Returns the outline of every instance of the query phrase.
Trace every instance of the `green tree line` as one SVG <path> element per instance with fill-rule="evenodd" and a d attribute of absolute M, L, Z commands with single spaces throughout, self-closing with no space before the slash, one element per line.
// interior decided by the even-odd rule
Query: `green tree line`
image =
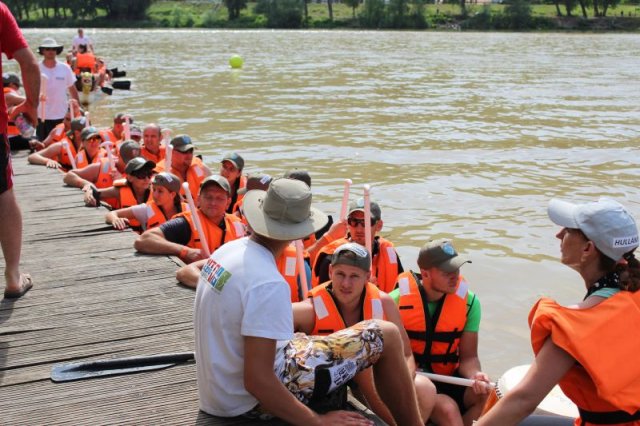
<path fill-rule="evenodd" d="M 32 19 L 32 15 L 39 14 L 42 18 L 49 19 L 72 19 L 95 18 L 100 15 L 104 15 L 109 19 L 123 19 L 132 20 L 145 19 L 147 10 L 151 4 L 153 0 L 3 0 L 19 21 Z"/>

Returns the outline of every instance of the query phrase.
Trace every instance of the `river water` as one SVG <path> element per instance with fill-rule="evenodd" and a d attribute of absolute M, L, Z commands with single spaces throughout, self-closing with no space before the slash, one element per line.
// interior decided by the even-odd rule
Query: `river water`
<path fill-rule="evenodd" d="M 558 262 L 559 242 L 553 237 L 558 229 L 546 218 L 546 205 L 553 196 L 582 202 L 606 194 L 624 203 L 636 215 L 640 214 L 639 176 L 640 88 L 638 81 L 640 39 L 637 35 L 541 34 L 348 31 L 87 30 L 98 52 L 111 66 L 126 69 L 133 84 L 131 91 L 119 91 L 91 107 L 93 123 L 106 126 L 117 111 L 130 112 L 137 122 L 156 122 L 177 132 L 191 135 L 208 165 L 216 168 L 224 152 L 235 150 L 245 157 L 247 170 L 279 175 L 293 166 L 311 171 L 314 196 L 321 209 L 337 214 L 344 178 L 353 179 L 353 196 L 362 194 L 362 184 L 372 184 L 372 197 L 383 207 L 384 235 L 396 244 L 405 268 L 414 268 L 419 247 L 431 238 L 452 238 L 457 249 L 474 261 L 462 268 L 483 306 L 479 351 L 484 369 L 495 379 L 510 367 L 532 361 L 526 318 L 531 305 L 542 295 L 552 296 L 562 303 L 578 302 L 585 292 L 579 276 Z M 24 31 L 33 47 L 50 35 L 69 46 L 75 31 L 70 29 Z M 238 53 L 246 60 L 242 70 L 231 70 L 227 59 Z"/>

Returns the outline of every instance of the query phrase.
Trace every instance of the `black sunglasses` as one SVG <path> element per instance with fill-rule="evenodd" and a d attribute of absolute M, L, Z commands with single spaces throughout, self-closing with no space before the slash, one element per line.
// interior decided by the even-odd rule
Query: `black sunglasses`
<path fill-rule="evenodd" d="M 365 227 L 365 221 L 364 219 L 360 219 L 349 217 L 347 221 L 349 225 L 354 227 L 361 226 Z M 371 226 L 375 226 L 375 225 L 377 221 L 376 220 L 372 218 L 371 221 Z"/>
<path fill-rule="evenodd" d="M 144 170 L 140 171 L 136 171 L 131 173 L 132 176 L 136 178 L 141 179 L 151 178 L 153 175 L 154 174 L 152 170 Z"/>

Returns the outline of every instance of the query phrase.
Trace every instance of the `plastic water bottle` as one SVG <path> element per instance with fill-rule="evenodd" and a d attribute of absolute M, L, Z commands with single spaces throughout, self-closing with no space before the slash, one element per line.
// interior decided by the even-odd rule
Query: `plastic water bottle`
<path fill-rule="evenodd" d="M 20 133 L 23 138 L 30 139 L 35 133 L 35 129 L 24 116 L 23 114 L 19 114 L 14 121 L 16 126 Z"/>

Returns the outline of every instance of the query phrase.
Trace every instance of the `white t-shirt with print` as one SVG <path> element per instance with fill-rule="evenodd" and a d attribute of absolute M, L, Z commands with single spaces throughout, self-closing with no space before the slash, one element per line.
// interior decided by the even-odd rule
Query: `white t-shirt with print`
<path fill-rule="evenodd" d="M 52 68 L 46 67 L 42 61 L 39 65 L 41 73 L 47 77 L 46 88 L 45 113 L 44 119 L 48 120 L 56 120 L 63 119 L 68 108 L 68 102 L 67 91 L 69 87 L 75 83 L 76 78 L 71 69 L 68 65 L 57 61 L 55 67 Z M 38 116 L 42 120 L 42 108 L 38 108 Z"/>
<path fill-rule="evenodd" d="M 251 336 L 277 340 L 277 349 L 284 347 L 293 336 L 293 321 L 289 287 L 278 270 L 272 252 L 246 237 L 225 244 L 215 251 L 203 267 L 196 291 L 194 315 L 195 331 L 195 347 L 198 389 L 200 408 L 209 414 L 228 417 L 243 414 L 259 403 L 244 387 L 244 347 L 243 336 Z"/>

